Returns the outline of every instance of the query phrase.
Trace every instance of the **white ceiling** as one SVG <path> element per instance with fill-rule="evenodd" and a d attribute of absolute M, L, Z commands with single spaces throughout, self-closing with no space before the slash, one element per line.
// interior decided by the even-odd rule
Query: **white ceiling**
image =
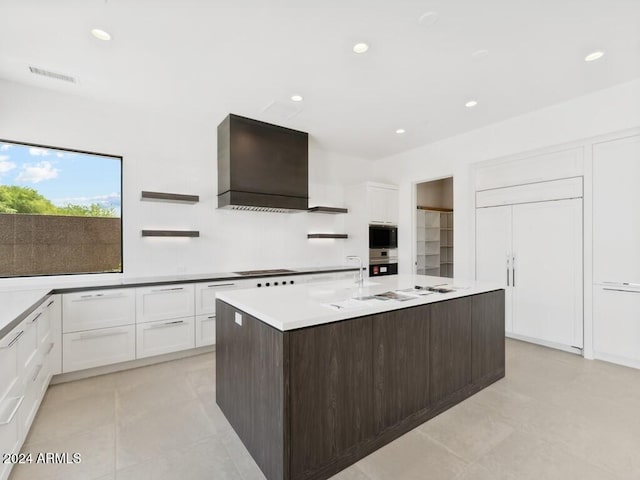
<path fill-rule="evenodd" d="M 98 99 L 211 115 L 212 129 L 229 112 L 305 130 L 329 149 L 370 158 L 379 158 L 632 79 L 640 77 L 640 0 L 257 0 L 0 0 L 0 78 Z M 79 78 L 77 86 L 30 74 L 29 64 Z M 439 14 L 438 21 L 431 27 L 420 25 L 418 18 L 430 10 Z M 88 33 L 95 26 L 110 32 L 113 40 L 101 42 Z M 607 53 L 601 60 L 585 63 L 584 55 L 599 48 Z M 363 55 L 353 54 L 352 45 L 362 40 L 370 44 L 370 51 Z M 470 55 L 479 49 L 489 50 L 489 55 L 478 60 Z M 304 102 L 295 105 L 289 98 L 294 92 L 304 96 Z M 463 106 L 472 97 L 480 103 L 471 110 Z M 287 120 L 292 107 L 302 110 Z M 407 129 L 404 135 L 395 134 L 397 128 Z"/>

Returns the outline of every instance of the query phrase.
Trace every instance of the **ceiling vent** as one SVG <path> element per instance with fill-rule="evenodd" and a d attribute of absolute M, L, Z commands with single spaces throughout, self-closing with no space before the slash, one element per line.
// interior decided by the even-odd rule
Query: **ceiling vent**
<path fill-rule="evenodd" d="M 43 76 L 63 81 L 70 83 L 76 84 L 77 82 L 76 78 L 68 75 L 58 73 L 43 69 L 37 67 L 29 66 L 29 70 L 34 74 Z"/>

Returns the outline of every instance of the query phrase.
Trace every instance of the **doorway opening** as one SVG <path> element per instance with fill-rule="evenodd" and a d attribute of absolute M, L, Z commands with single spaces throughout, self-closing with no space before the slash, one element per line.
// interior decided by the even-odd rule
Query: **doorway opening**
<path fill-rule="evenodd" d="M 441 179 L 416 184 L 416 247 L 415 274 L 443 277 L 453 277 L 454 266 L 453 219 L 453 176 Z"/>

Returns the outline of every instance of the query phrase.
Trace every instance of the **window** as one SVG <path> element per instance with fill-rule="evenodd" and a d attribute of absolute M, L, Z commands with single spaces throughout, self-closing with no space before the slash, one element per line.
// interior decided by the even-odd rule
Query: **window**
<path fill-rule="evenodd" d="M 0 277 L 122 272 L 122 157 L 0 140 Z"/>

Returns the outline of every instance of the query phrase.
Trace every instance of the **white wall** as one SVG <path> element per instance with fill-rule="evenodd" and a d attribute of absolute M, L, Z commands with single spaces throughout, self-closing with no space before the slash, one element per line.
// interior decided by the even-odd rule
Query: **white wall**
<path fill-rule="evenodd" d="M 124 265 L 126 277 L 183 273 L 204 273 L 256 268 L 343 265 L 345 245 L 338 240 L 307 240 L 308 232 L 342 232 L 344 216 L 300 213 L 282 214 L 217 210 L 217 167 L 216 126 L 230 112 L 212 111 L 210 115 L 199 117 L 183 113 L 141 110 L 114 104 L 107 104 L 45 90 L 0 81 L 0 138 L 124 156 L 123 179 Z M 310 205 L 342 206 L 344 185 L 360 181 L 361 175 L 371 164 L 364 160 L 328 152 L 310 138 Z M 139 201 L 140 190 L 162 191 L 200 195 L 200 204 L 188 205 Z M 176 239 L 140 238 L 141 228 L 195 229 L 202 233 L 198 239 Z"/>
<path fill-rule="evenodd" d="M 414 231 L 415 183 L 454 175 L 454 211 L 455 277 L 474 278 L 474 217 L 472 165 L 481 162 L 640 126 L 640 79 L 633 81 L 526 114 L 377 161 L 373 171 L 379 175 L 386 174 L 387 180 L 400 186 L 400 215 L 399 228 L 403 231 Z M 412 269 L 412 238 L 408 235 L 400 235 L 399 264 L 400 273 L 410 273 Z"/>

